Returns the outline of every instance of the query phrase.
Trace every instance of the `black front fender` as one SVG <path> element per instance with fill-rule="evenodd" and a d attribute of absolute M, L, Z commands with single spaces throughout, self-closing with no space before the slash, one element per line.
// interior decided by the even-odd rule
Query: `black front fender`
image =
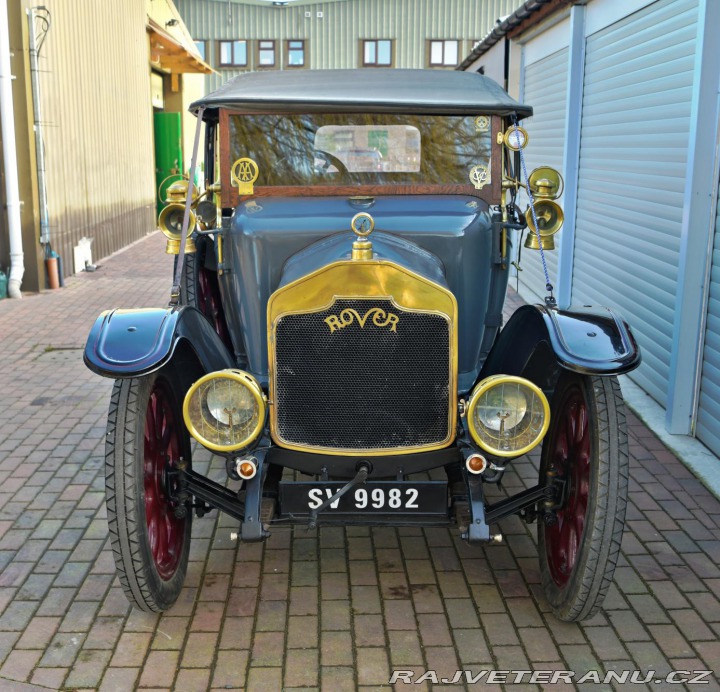
<path fill-rule="evenodd" d="M 180 342 L 185 341 L 194 352 L 206 372 L 236 367 L 233 358 L 206 318 L 196 308 L 185 306 L 177 308 L 157 309 L 112 310 L 104 312 L 98 317 L 89 334 L 84 353 L 84 363 L 94 372 L 104 377 L 118 378 L 142 376 L 159 369 L 171 360 Z"/>
<path fill-rule="evenodd" d="M 514 313 L 498 337 L 479 375 L 479 380 L 494 374 L 520 375 L 532 380 L 542 387 L 553 386 L 559 367 L 583 374 L 606 375 L 624 374 L 638 367 L 641 361 L 639 348 L 626 322 L 608 308 L 585 307 L 568 310 L 559 310 L 540 305 L 524 305 Z"/>

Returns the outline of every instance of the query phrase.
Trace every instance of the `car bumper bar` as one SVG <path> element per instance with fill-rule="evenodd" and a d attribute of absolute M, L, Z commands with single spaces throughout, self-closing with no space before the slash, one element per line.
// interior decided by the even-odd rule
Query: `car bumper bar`
<path fill-rule="evenodd" d="M 459 526 L 463 540 L 474 543 L 502 540 L 490 534 L 490 525 L 512 515 L 524 513 L 528 516 L 548 514 L 562 491 L 551 479 L 547 484 L 535 486 L 498 502 L 488 505 L 484 499 L 482 479 L 466 474 L 465 483 L 467 494 L 448 493 L 448 484 L 443 481 L 367 481 L 367 469 L 363 466 L 352 481 L 343 484 L 336 481 L 282 481 L 273 489 L 264 488 L 267 466 L 259 459 L 258 474 L 244 483 L 244 489 L 238 493 L 190 469 L 177 469 L 183 491 L 195 498 L 196 503 L 225 512 L 241 523 L 240 539 L 244 542 L 262 541 L 268 537 L 270 526 L 306 525 L 403 526 Z"/>

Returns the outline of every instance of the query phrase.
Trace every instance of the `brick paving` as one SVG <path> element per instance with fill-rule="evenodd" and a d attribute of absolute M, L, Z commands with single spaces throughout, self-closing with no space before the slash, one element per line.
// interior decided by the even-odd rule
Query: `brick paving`
<path fill-rule="evenodd" d="M 631 487 L 622 556 L 603 611 L 585 624 L 559 623 L 550 614 L 540 591 L 535 531 L 515 517 L 501 522 L 504 545 L 471 548 L 445 529 L 275 529 L 266 545 L 237 545 L 230 541 L 233 520 L 215 513 L 195 522 L 187 584 L 175 608 L 160 616 L 130 609 L 117 580 L 108 544 L 103 495 L 103 435 L 111 383 L 90 373 L 81 362 L 82 346 L 95 316 L 106 307 L 162 306 L 168 297 L 171 263 L 159 234 L 155 234 L 105 261 L 98 272 L 69 279 L 64 290 L 0 302 L 0 571 L 0 690 L 79 689 L 278 690 L 284 688 L 352 690 L 384 687 L 393 668 L 421 671 L 431 668 L 448 677 L 457 669 L 606 670 L 720 670 L 720 503 L 634 415 L 630 414 Z M 535 483 L 538 455 L 515 462 L 503 485 L 512 492 Z M 222 481 L 224 467 L 201 449 L 193 462 L 201 470 Z M 720 689 L 716 679 L 699 690 Z M 513 689 L 540 689 L 526 683 Z"/>

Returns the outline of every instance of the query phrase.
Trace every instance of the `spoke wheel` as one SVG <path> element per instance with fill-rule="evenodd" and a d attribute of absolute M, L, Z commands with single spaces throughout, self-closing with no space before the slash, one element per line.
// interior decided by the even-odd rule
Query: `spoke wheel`
<path fill-rule="evenodd" d="M 588 409 L 581 391 L 576 387 L 569 392 L 569 396 L 559 414 L 562 418 L 559 425 L 552 454 L 552 468 L 568 485 L 567 498 L 562 509 L 557 511 L 557 523 L 551 526 L 545 526 L 545 542 L 548 565 L 554 581 L 559 587 L 563 587 L 567 582 L 575 566 L 583 533 L 588 505 L 590 474 L 591 437 L 589 428 Z"/>
<path fill-rule="evenodd" d="M 585 376 L 567 372 L 559 380 L 551 407 L 551 424 L 543 444 L 540 474 L 541 484 L 555 476 L 564 483 L 563 495 L 553 523 L 539 522 L 538 529 L 540 566 L 544 592 L 555 614 L 561 620 L 574 621 L 591 617 L 600 607 L 611 582 L 618 557 L 624 524 L 628 482 L 628 451 L 623 401 L 616 378 Z"/>
<path fill-rule="evenodd" d="M 220 292 L 217 273 L 208 269 L 203 266 L 198 269 L 197 276 L 197 285 L 196 292 L 198 309 L 203 313 L 213 326 L 216 332 L 226 346 L 230 347 L 231 342 L 222 307 Z"/>
<path fill-rule="evenodd" d="M 140 378 L 117 380 L 111 397 L 106 440 L 106 502 L 111 543 L 120 582 L 130 602 L 145 611 L 162 611 L 170 608 L 179 595 L 185 578 L 190 545 L 192 515 L 189 507 L 181 507 L 175 498 L 179 489 L 173 473 L 181 458 L 190 465 L 190 442 L 182 422 L 180 407 L 181 393 L 177 391 L 169 372 L 160 372 Z"/>
<path fill-rule="evenodd" d="M 176 572 L 181 554 L 185 532 L 186 518 L 176 516 L 175 507 L 168 497 L 168 486 L 177 491 L 177 483 L 167 485 L 169 478 L 168 472 L 180 459 L 180 451 L 179 430 L 174 415 L 167 385 L 163 380 L 156 380 L 150 394 L 146 411 L 144 437 L 144 498 L 145 516 L 149 543 L 156 570 L 163 580 L 169 580 Z"/>

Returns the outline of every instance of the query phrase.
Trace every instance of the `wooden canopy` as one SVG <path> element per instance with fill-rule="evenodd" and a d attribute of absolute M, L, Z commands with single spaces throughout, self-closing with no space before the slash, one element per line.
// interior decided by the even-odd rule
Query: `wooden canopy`
<path fill-rule="evenodd" d="M 150 44 L 150 59 L 153 66 L 173 74 L 188 73 L 200 73 L 209 74 L 214 72 L 213 68 L 209 65 L 196 54 L 192 52 L 152 19 L 148 18 L 147 28 Z"/>

